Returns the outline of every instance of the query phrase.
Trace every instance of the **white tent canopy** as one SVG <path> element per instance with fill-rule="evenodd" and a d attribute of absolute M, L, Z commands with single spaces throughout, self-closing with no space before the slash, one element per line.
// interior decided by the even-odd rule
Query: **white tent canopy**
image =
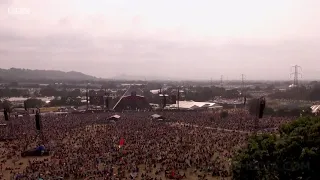
<path fill-rule="evenodd" d="M 179 108 L 182 109 L 191 109 L 206 108 L 210 108 L 216 106 L 216 103 L 208 102 L 203 102 L 187 101 L 179 101 Z M 178 101 L 177 103 L 170 106 L 172 108 L 177 108 L 178 106 Z"/>
<path fill-rule="evenodd" d="M 312 107 L 311 105 L 312 113 L 316 113 L 320 111 L 320 105 L 313 105 Z"/>
<path fill-rule="evenodd" d="M 159 94 L 160 90 L 161 89 L 156 89 L 155 90 L 151 90 L 149 91 L 153 94 Z"/>
<path fill-rule="evenodd" d="M 109 116 L 108 120 L 116 120 L 120 119 L 120 115 L 114 115 L 110 117 Z"/>
<path fill-rule="evenodd" d="M 111 117 L 118 119 L 120 118 L 120 115 L 114 115 Z"/>
<path fill-rule="evenodd" d="M 165 119 L 162 115 L 156 114 L 151 115 L 152 119 L 155 120 L 161 121 Z"/>
<path fill-rule="evenodd" d="M 150 116 L 154 119 L 161 118 L 162 116 L 158 114 L 154 114 Z"/>

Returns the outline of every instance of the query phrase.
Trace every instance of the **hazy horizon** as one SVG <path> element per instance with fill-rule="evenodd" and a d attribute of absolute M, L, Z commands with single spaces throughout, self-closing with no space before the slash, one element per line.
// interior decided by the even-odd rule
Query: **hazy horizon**
<path fill-rule="evenodd" d="M 90 1 L 80 0 L 0 0 L 0 54 L 1 68 L 8 68 L 47 69 L 67 71 L 76 71 L 103 78 L 111 78 L 125 73 L 130 76 L 151 77 L 160 77 L 176 79 L 219 79 L 221 74 L 231 80 L 241 79 L 241 74 L 245 74 L 247 80 L 289 80 L 291 66 L 296 64 L 302 67 L 303 79 L 318 79 L 320 70 L 317 64 L 320 53 L 320 26 L 319 17 L 320 1 L 314 0 L 275 0 L 263 1 L 245 0 L 241 1 L 233 0 L 201 0 L 197 1 L 185 0 L 168 1 L 168 0 L 157 1 L 137 0 L 133 1 L 125 0 L 110 1 L 106 0 L 94 0 Z"/>

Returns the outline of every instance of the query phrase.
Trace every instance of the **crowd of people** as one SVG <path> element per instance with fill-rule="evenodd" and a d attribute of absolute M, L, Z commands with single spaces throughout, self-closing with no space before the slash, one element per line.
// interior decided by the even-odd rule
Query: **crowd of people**
<path fill-rule="evenodd" d="M 46 179 L 60 178 L 65 179 L 134 179 L 204 179 L 227 178 L 231 177 L 231 159 L 238 149 L 245 145 L 248 137 L 254 130 L 255 117 L 242 110 L 230 110 L 227 117 L 222 118 L 215 113 L 206 111 L 202 112 L 189 111 L 185 112 L 157 112 L 167 119 L 163 121 L 157 121 L 150 118 L 153 112 L 128 112 L 118 113 L 121 119 L 112 123 L 105 119 L 115 114 L 115 112 L 53 115 L 41 116 L 42 127 L 41 134 L 36 130 L 34 117 L 27 116 L 10 120 L 6 128 L 8 137 L 13 138 L 11 142 L 3 142 L 0 148 L 1 156 L 0 174 L 2 179 L 22 179 L 31 180 L 39 178 Z M 259 120 L 259 131 L 273 131 L 282 124 L 291 120 L 287 118 L 273 117 L 266 117 Z M 35 158 L 21 158 L 21 152 L 36 147 L 41 144 L 50 150 L 50 156 Z"/>

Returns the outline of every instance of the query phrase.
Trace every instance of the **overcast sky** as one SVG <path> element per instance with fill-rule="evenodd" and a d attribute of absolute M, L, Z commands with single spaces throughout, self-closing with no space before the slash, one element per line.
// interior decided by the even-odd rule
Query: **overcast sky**
<path fill-rule="evenodd" d="M 95 76 L 108 78 L 121 74 L 150 77 L 157 76 L 175 79 L 219 79 L 221 74 L 230 79 L 241 79 L 241 74 L 245 74 L 247 80 L 264 79 L 290 79 L 290 66 L 297 64 L 302 67 L 303 79 L 318 79 L 320 74 L 320 0 L 0 0 L 0 68 L 8 68 L 51 69 L 67 71 L 75 70 Z"/>

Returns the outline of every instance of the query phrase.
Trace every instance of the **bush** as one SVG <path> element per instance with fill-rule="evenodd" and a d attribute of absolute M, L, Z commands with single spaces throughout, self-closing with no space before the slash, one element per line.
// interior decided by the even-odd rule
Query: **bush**
<path fill-rule="evenodd" d="M 25 103 L 28 109 L 29 108 L 37 108 L 37 107 L 39 108 L 43 106 L 44 104 L 44 103 L 41 99 L 31 98 L 26 100 L 25 99 Z"/>
<path fill-rule="evenodd" d="M 266 134 L 250 137 L 247 148 L 240 150 L 238 154 L 233 158 L 232 165 L 233 179 L 311 179 L 318 179 L 320 176 L 320 167 L 318 163 L 320 159 L 320 117 L 304 117 L 282 126 L 279 131 L 281 136 Z"/>

